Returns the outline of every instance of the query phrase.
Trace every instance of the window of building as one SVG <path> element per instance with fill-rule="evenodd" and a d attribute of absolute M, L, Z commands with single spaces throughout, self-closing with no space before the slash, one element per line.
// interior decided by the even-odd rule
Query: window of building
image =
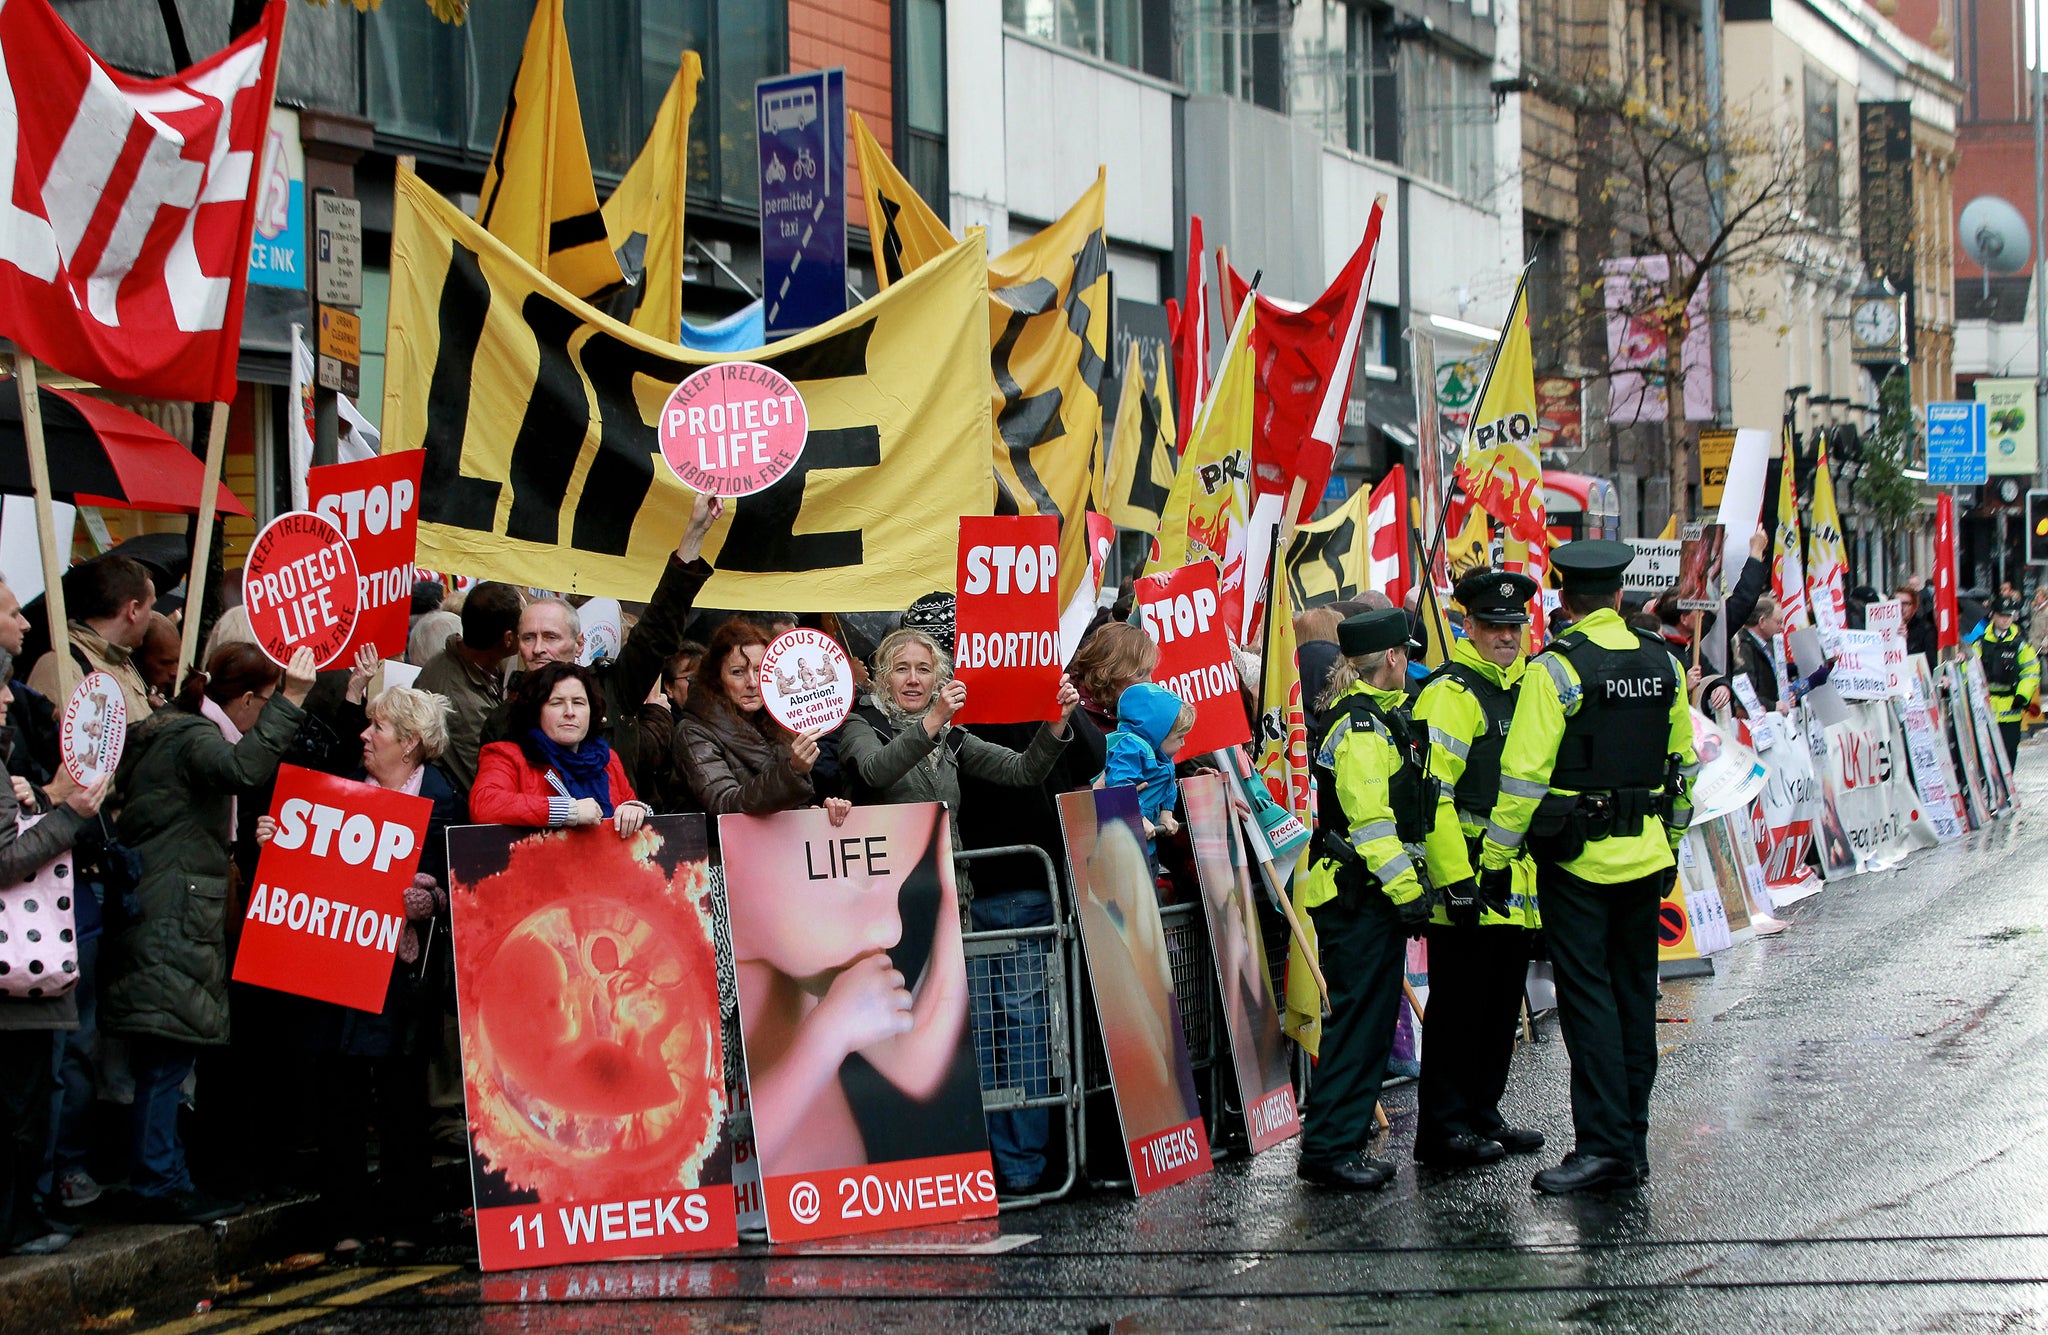
<path fill-rule="evenodd" d="M 1298 13 L 1290 0 L 1198 0 L 1183 7 L 1182 79 L 1192 92 L 1226 95 L 1280 112 L 1289 110 L 1287 90 L 1290 39 Z M 1308 0 L 1308 4 L 1320 9 L 1319 0 Z"/>
<path fill-rule="evenodd" d="M 1408 41 L 1399 46 L 1402 124 L 1400 163 L 1469 199 L 1485 198 L 1493 189 L 1493 134 L 1496 111 L 1489 84 L 1491 70 L 1480 62 L 1463 59 L 1429 41 Z"/>
<path fill-rule="evenodd" d="M 1392 47 L 1381 35 L 1390 12 L 1333 0 L 1304 0 L 1294 12 L 1288 50 L 1287 95 L 1289 113 L 1313 127 L 1325 142 L 1388 161 L 1395 161 L 1398 148 L 1394 70 L 1388 57 Z"/>
<path fill-rule="evenodd" d="M 754 83 L 787 69 L 786 6 L 747 0 L 587 0 L 567 7 L 570 46 L 577 77 L 578 99 L 594 172 L 611 179 L 623 174 L 640 149 L 686 48 L 703 54 L 705 76 L 692 124 L 690 162 L 692 197 L 747 208 L 757 203 L 757 169 L 753 119 Z M 363 17 L 363 111 L 382 135 L 479 168 L 487 161 L 519 62 L 533 0 L 511 0 L 486 22 L 443 25 L 423 5 L 385 5 Z"/>
<path fill-rule="evenodd" d="M 949 219 L 949 191 L 947 130 L 946 37 L 944 0 L 897 0 L 895 8 L 896 45 L 895 62 L 896 115 L 895 158 L 912 185 L 944 221 Z"/>
<path fill-rule="evenodd" d="M 1174 0 L 1002 0 L 1004 23 L 1036 39 L 1060 45 L 1164 79 L 1173 79 Z"/>
<path fill-rule="evenodd" d="M 1841 160 L 1837 85 L 1831 73 L 1809 64 L 1804 71 L 1805 120 L 1804 125 L 1804 150 L 1806 173 L 1806 207 L 1809 217 L 1820 227 L 1834 229 L 1841 223 Z"/>

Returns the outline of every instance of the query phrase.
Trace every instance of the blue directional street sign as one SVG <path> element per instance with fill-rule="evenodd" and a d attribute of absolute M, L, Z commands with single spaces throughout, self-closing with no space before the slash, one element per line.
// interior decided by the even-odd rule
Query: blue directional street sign
<path fill-rule="evenodd" d="M 1926 410 L 1927 482 L 1931 485 L 1978 486 L 1987 481 L 1987 407 L 1983 402 L 1929 402 Z"/>
<path fill-rule="evenodd" d="M 835 68 L 764 79 L 756 83 L 756 99 L 765 336 L 770 340 L 801 332 L 843 313 L 846 308 L 847 248 L 844 70 Z"/>

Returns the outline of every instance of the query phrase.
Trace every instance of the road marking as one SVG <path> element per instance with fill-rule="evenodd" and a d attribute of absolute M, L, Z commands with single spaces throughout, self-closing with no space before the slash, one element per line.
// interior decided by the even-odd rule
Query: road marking
<path fill-rule="evenodd" d="M 351 1307 L 383 1295 L 445 1276 L 460 1267 L 452 1266 L 411 1267 L 391 1272 L 355 1271 L 325 1276 L 225 1307 L 147 1328 L 137 1335 L 188 1335 L 200 1331 L 216 1331 L 221 1335 L 259 1335 L 320 1317 L 337 1309 Z M 385 1276 L 339 1293 L 334 1292 L 381 1272 Z M 290 1309 L 242 1321 L 264 1309 L 280 1307 Z"/>

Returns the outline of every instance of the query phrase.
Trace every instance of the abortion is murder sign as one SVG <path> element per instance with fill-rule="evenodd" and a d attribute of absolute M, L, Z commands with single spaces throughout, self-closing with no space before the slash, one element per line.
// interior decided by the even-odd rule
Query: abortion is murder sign
<path fill-rule="evenodd" d="M 428 799 L 286 765 L 279 768 L 271 812 L 278 829 L 261 853 L 233 971 L 234 980 L 372 1012 L 382 1010 L 405 921 L 403 895 L 415 875 L 432 805 Z"/>

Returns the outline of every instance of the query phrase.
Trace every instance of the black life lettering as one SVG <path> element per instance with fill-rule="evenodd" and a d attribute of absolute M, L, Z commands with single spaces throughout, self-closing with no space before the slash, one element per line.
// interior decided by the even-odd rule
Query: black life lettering
<path fill-rule="evenodd" d="M 588 339 L 577 351 L 577 359 L 594 393 L 599 420 L 599 446 L 581 489 L 572 526 L 571 544 L 578 549 L 624 556 L 633 527 L 651 489 L 659 446 L 656 427 L 644 419 L 633 389 L 636 377 L 644 376 L 661 384 L 675 384 L 693 368 L 641 350 L 601 331 Z"/>
<path fill-rule="evenodd" d="M 538 361 L 535 383 L 510 456 L 509 472 L 514 498 L 507 526 L 508 537 L 551 546 L 559 544 L 562 506 L 589 427 L 590 410 L 586 383 L 568 352 L 568 342 L 585 325 L 579 317 L 537 292 L 525 301 L 522 314 L 536 337 Z"/>
<path fill-rule="evenodd" d="M 1302 567 L 1320 561 L 1327 570 L 1334 592 L 1331 599 L 1340 600 L 1351 596 L 1358 591 L 1347 586 L 1342 565 L 1342 555 L 1351 549 L 1356 533 L 1356 521 L 1348 517 L 1329 532 L 1299 531 L 1288 553 L 1289 580 L 1296 608 L 1304 608 L 1313 605 L 1312 596 L 1301 581 Z"/>
<path fill-rule="evenodd" d="M 1159 402 L 1149 391 L 1150 378 L 1144 375 L 1142 356 L 1139 367 L 1141 383 L 1126 383 L 1123 393 L 1139 393 L 1138 452 L 1128 499 L 1131 505 L 1152 514 L 1161 513 L 1170 490 L 1154 482 L 1154 462 L 1163 442 Z"/>
<path fill-rule="evenodd" d="M 419 513 L 420 521 L 488 532 L 493 530 L 500 484 L 462 474 L 461 467 L 476 354 L 490 308 L 492 294 L 473 250 L 454 244 L 437 311 L 440 335 L 428 396 Z"/>

